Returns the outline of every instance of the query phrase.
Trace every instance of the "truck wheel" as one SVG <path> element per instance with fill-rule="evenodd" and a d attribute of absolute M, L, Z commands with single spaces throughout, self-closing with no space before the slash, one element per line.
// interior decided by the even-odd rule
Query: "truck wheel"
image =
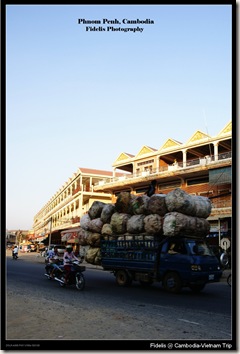
<path fill-rule="evenodd" d="M 182 283 L 181 280 L 179 276 L 176 272 L 170 272 L 166 274 L 163 280 L 163 286 L 166 291 L 173 293 L 180 293 L 182 287 Z"/>
<path fill-rule="evenodd" d="M 120 270 L 116 272 L 116 281 L 118 285 L 123 287 L 130 286 L 132 281 L 130 277 L 127 272 L 123 270 Z"/>
<path fill-rule="evenodd" d="M 198 293 L 202 290 L 204 289 L 205 285 L 206 284 L 191 284 L 193 285 L 189 285 L 189 287 L 193 292 Z"/>

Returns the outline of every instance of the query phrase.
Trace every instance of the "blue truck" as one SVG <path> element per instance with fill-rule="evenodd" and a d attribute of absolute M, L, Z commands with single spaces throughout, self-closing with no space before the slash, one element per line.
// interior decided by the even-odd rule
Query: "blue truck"
<path fill-rule="evenodd" d="M 195 292 L 199 292 L 204 288 L 207 283 L 218 282 L 222 275 L 221 266 L 218 259 L 207 245 L 204 240 L 198 237 L 181 236 L 161 237 L 135 235 L 131 240 L 126 236 L 119 237 L 115 239 L 105 239 L 101 240 L 101 264 L 104 270 L 110 271 L 115 275 L 118 286 L 130 286 L 133 281 L 139 281 L 143 286 L 147 286 L 157 282 L 161 282 L 164 289 L 169 292 L 174 293 L 180 293 L 183 287 L 188 287 Z"/>

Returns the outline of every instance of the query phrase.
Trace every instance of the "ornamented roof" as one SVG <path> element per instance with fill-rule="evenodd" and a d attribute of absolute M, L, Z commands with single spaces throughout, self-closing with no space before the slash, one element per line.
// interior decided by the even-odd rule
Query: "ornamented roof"
<path fill-rule="evenodd" d="M 157 151 L 157 149 L 149 147 L 149 146 L 144 145 L 135 157 L 140 156 L 145 154 L 150 153 Z"/>
<path fill-rule="evenodd" d="M 133 155 L 129 153 L 122 152 L 112 165 L 113 166 L 119 162 L 121 162 L 125 160 L 129 160 L 133 158 L 140 157 L 145 154 L 158 151 L 160 152 L 163 150 L 171 149 L 173 148 L 186 147 L 193 144 L 200 142 L 202 139 L 203 143 L 205 139 L 205 141 L 216 139 L 216 137 L 212 137 L 209 135 L 199 130 L 197 130 L 185 144 L 171 138 L 170 138 L 164 143 L 160 149 L 157 149 L 144 145 L 136 155 Z M 220 132 L 217 136 L 217 137 L 221 137 L 225 135 L 230 135 L 232 131 L 232 122 L 230 121 Z"/>
<path fill-rule="evenodd" d="M 120 161 L 129 159 L 135 156 L 135 155 L 130 154 L 128 153 L 122 152 L 116 160 L 115 163 L 117 162 L 121 162 Z"/>
<path fill-rule="evenodd" d="M 217 136 L 222 136 L 226 134 L 228 134 L 232 132 L 232 122 L 230 121 L 219 133 Z"/>
<path fill-rule="evenodd" d="M 181 144 L 181 143 L 173 139 L 169 138 L 159 150 L 161 151 L 162 150 L 172 147 L 180 146 Z"/>
<path fill-rule="evenodd" d="M 202 132 L 198 130 L 198 131 L 195 132 L 192 136 L 187 142 L 186 145 L 193 143 L 195 143 L 197 141 L 206 139 L 210 139 L 211 137 L 209 135 Z"/>

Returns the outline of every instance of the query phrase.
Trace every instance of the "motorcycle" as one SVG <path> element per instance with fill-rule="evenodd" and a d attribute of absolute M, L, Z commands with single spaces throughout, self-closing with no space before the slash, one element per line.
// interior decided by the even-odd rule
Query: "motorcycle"
<path fill-rule="evenodd" d="M 84 272 L 86 268 L 85 266 L 81 266 L 81 261 L 74 261 L 70 263 L 71 267 L 71 270 L 68 279 L 67 283 L 65 283 L 66 270 L 65 270 L 63 265 L 55 265 L 54 275 L 53 278 L 50 277 L 50 275 L 52 268 L 51 264 L 47 264 L 45 267 L 46 272 L 45 274 L 48 278 L 48 279 L 53 279 L 59 282 L 60 286 L 63 287 L 75 285 L 78 291 L 79 290 L 83 290 L 85 286 L 85 278 L 82 272 Z"/>
<path fill-rule="evenodd" d="M 60 278 L 62 275 L 64 271 L 63 262 L 59 262 L 58 264 L 54 263 L 49 263 L 45 258 L 45 264 L 46 262 L 45 268 L 45 272 L 47 273 L 43 274 L 50 280 L 56 278 L 54 277 Z M 51 273 L 53 269 L 54 267 L 53 277 L 51 277 Z"/>

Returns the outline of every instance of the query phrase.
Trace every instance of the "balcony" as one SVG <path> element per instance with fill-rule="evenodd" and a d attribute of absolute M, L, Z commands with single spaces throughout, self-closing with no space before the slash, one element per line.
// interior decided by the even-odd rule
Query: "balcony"
<path fill-rule="evenodd" d="M 103 180 L 95 184 L 94 187 L 105 186 L 109 184 L 116 183 L 126 180 L 133 179 L 140 179 L 144 177 L 164 174 L 169 171 L 173 172 L 176 171 L 184 171 L 192 168 L 197 167 L 201 168 L 202 167 L 222 165 L 225 162 L 231 162 L 232 152 L 226 152 L 218 155 L 217 160 L 213 155 L 186 161 L 185 166 L 182 161 L 175 163 L 171 165 L 161 166 L 159 168 L 148 170 L 150 171 L 144 171 L 131 174 L 127 174 L 121 177 L 113 177 L 106 179 L 103 183 Z"/>

